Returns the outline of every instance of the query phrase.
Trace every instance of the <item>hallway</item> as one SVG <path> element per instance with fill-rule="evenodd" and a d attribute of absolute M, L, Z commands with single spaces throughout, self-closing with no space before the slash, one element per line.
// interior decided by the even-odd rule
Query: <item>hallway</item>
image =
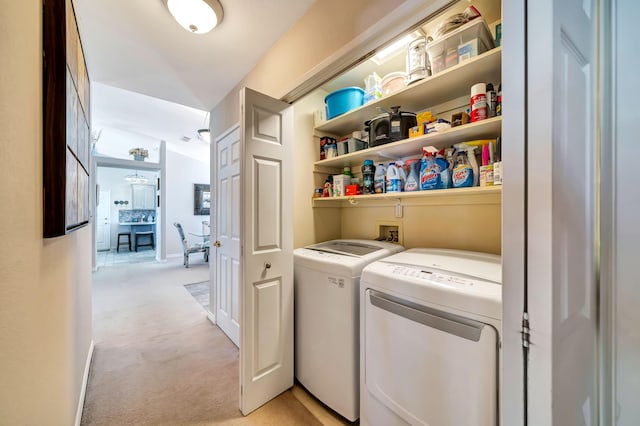
<path fill-rule="evenodd" d="M 224 424 L 241 425 L 248 424 L 309 425 L 320 424 L 289 390 L 247 417 L 243 417 L 238 408 L 238 350 L 220 330 L 209 322 L 203 309 L 183 286 L 187 284 L 205 281 L 209 278 L 208 263 L 194 261 L 190 269 L 182 268 L 181 258 L 164 263 L 134 263 L 102 268 L 93 275 L 93 335 L 95 347 L 82 420 L 82 425 L 211 425 Z"/>

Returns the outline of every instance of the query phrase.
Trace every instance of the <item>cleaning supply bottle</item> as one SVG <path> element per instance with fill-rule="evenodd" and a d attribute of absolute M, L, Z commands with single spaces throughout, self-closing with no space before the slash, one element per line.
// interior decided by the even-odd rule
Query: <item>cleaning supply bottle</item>
<path fill-rule="evenodd" d="M 495 117 L 496 115 L 497 96 L 496 92 L 492 83 L 487 83 L 486 88 L 487 113 L 487 117 Z"/>
<path fill-rule="evenodd" d="M 470 122 L 476 122 L 487 118 L 487 104 L 486 83 L 479 83 L 472 86 L 471 90 L 470 103 Z"/>
<path fill-rule="evenodd" d="M 400 179 L 400 191 L 404 191 L 405 184 L 407 176 L 405 169 L 405 165 L 404 161 L 400 160 L 399 160 L 395 162 L 395 163 Z"/>
<path fill-rule="evenodd" d="M 445 150 L 443 149 L 436 154 L 435 161 L 439 165 L 440 169 L 440 189 L 446 189 L 451 187 L 451 181 L 450 174 L 449 165 L 448 161 L 444 158 Z"/>
<path fill-rule="evenodd" d="M 349 166 L 344 166 L 343 170 L 343 174 L 352 178 L 353 176 L 351 170 Z"/>
<path fill-rule="evenodd" d="M 480 177 L 479 179 L 481 187 L 488 186 L 493 186 L 494 180 L 494 176 L 493 165 L 490 159 L 490 148 L 492 151 L 492 143 L 484 144 L 482 148 L 482 165 L 479 171 Z"/>
<path fill-rule="evenodd" d="M 497 93 L 496 108 L 496 116 L 501 116 L 502 114 L 502 97 L 501 84 L 499 84 Z"/>
<path fill-rule="evenodd" d="M 364 160 L 364 163 L 362 167 L 363 185 L 363 194 L 371 194 L 375 193 L 374 183 L 375 173 L 376 168 L 372 160 Z"/>
<path fill-rule="evenodd" d="M 409 170 L 407 177 L 405 182 L 404 191 L 408 192 L 420 190 L 420 161 L 415 160 L 407 163 Z"/>
<path fill-rule="evenodd" d="M 395 162 L 390 162 L 387 169 L 387 193 L 396 192 L 401 192 L 401 181 L 398 169 L 395 164 Z"/>
<path fill-rule="evenodd" d="M 467 146 L 465 149 L 467 156 L 468 161 L 471 166 L 473 173 L 473 186 L 479 186 L 479 165 L 477 159 L 476 160 L 475 147 L 473 146 Z"/>
<path fill-rule="evenodd" d="M 472 168 L 467 157 L 467 151 L 460 151 L 456 159 L 456 165 L 454 168 L 452 178 L 453 187 L 456 188 L 465 187 L 469 187 L 473 186 L 474 173 Z"/>
<path fill-rule="evenodd" d="M 381 163 L 375 168 L 374 183 L 374 190 L 376 194 L 386 193 L 386 167 Z"/>
<path fill-rule="evenodd" d="M 420 186 L 421 190 L 429 190 L 441 188 L 440 165 L 435 161 L 434 154 L 438 152 L 432 147 L 423 147 L 423 157 L 421 161 L 420 182 Z"/>
<path fill-rule="evenodd" d="M 456 148 L 452 147 L 445 149 L 445 153 L 447 162 L 448 162 L 449 176 L 451 176 L 455 165 Z"/>
<path fill-rule="evenodd" d="M 503 182 L 502 177 L 502 171 L 501 148 L 501 137 L 498 137 L 496 141 L 496 148 L 495 161 L 493 165 L 494 167 L 494 185 L 502 185 Z"/>
<path fill-rule="evenodd" d="M 471 167 L 474 175 L 473 186 L 479 186 L 479 165 L 475 153 L 475 146 L 471 146 L 464 143 L 460 143 L 455 146 L 457 150 L 466 152 L 467 160 Z"/>

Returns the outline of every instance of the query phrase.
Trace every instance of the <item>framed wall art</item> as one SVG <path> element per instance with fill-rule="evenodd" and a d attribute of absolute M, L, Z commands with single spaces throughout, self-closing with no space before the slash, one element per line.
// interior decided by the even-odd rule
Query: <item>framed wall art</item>
<path fill-rule="evenodd" d="M 43 233 L 45 238 L 62 236 L 87 225 L 90 217 L 89 194 L 90 146 L 91 141 L 90 116 L 90 84 L 83 50 L 77 26 L 72 0 L 51 0 L 43 4 L 43 50 L 43 190 Z"/>
<path fill-rule="evenodd" d="M 208 184 L 194 184 L 194 215 L 210 215 L 210 210 L 211 198 L 210 185 Z"/>

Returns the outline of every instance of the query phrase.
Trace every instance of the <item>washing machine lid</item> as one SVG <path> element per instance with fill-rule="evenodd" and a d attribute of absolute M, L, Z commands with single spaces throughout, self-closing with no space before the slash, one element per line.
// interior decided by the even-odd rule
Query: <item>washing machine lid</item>
<path fill-rule="evenodd" d="M 362 257 L 384 249 L 391 250 L 391 252 L 397 252 L 395 248 L 399 246 L 384 242 L 361 240 L 333 240 L 305 247 L 308 249 L 347 256 Z"/>
<path fill-rule="evenodd" d="M 344 277 L 359 277 L 364 267 L 372 262 L 403 250 L 404 247 L 392 243 L 364 240 L 333 240 L 294 250 L 294 269 L 308 268 Z"/>
<path fill-rule="evenodd" d="M 414 248 L 388 257 L 383 260 L 385 262 L 406 265 L 419 266 L 430 272 L 439 272 L 488 281 L 498 284 L 502 282 L 502 273 L 501 256 L 478 252 L 444 249 Z"/>

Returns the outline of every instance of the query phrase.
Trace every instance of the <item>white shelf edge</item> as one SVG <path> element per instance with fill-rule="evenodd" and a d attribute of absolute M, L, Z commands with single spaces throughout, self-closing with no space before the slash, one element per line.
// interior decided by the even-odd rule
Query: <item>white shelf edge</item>
<path fill-rule="evenodd" d="M 360 121 L 378 114 L 376 108 L 378 106 L 383 106 L 389 104 L 397 103 L 396 100 L 405 96 L 407 92 L 412 91 L 419 90 L 432 85 L 435 87 L 441 81 L 451 77 L 451 75 L 455 76 L 462 70 L 474 68 L 479 63 L 489 62 L 495 59 L 495 56 L 499 56 L 501 62 L 502 46 L 498 46 L 482 54 L 408 86 L 390 95 L 368 103 L 350 111 L 326 121 L 319 125 L 314 127 L 314 132 L 336 134 L 335 129 L 339 129 L 353 120 Z M 366 117 L 362 117 L 363 113 Z M 361 117 L 359 119 L 353 117 Z"/>
<path fill-rule="evenodd" d="M 333 197 L 313 198 L 313 207 L 325 207 L 324 204 L 328 207 L 334 207 L 338 204 L 341 206 L 354 204 L 356 205 L 360 202 L 372 201 L 417 200 L 422 200 L 427 202 L 431 199 L 462 197 L 466 198 L 457 204 L 473 204 L 469 198 L 484 197 L 490 197 L 502 194 L 502 186 L 454 188 L 437 190 L 391 193 Z"/>
<path fill-rule="evenodd" d="M 313 167 L 339 167 L 357 162 L 362 161 L 368 157 L 383 157 L 392 160 L 407 156 L 407 151 L 414 151 L 414 154 L 419 154 L 421 146 L 429 144 L 434 145 L 445 143 L 450 145 L 468 140 L 475 137 L 482 137 L 488 133 L 500 135 L 501 131 L 502 116 L 499 116 L 476 122 L 454 127 L 446 131 L 424 135 L 418 137 L 405 139 L 339 156 L 330 159 L 320 160 L 315 162 Z M 400 153 L 399 155 L 381 155 L 390 151 L 396 151 Z"/>

